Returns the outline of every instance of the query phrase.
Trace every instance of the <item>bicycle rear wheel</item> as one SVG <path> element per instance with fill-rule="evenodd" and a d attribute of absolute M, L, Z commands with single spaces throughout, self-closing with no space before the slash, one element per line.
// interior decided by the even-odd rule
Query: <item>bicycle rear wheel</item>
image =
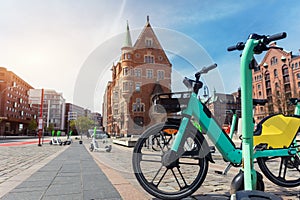
<path fill-rule="evenodd" d="M 278 157 L 269 157 L 257 158 L 257 161 L 260 168 L 264 175 L 271 181 L 275 184 L 284 187 L 295 187 L 300 186 L 300 158 L 297 154 L 292 156 Z"/>
<path fill-rule="evenodd" d="M 206 176 L 208 169 L 208 160 L 205 156 L 207 152 L 208 146 L 203 136 L 195 131 L 187 130 L 182 145 L 181 155 L 168 166 L 164 166 L 162 163 L 162 159 L 165 153 L 169 151 L 175 135 L 167 133 L 168 127 L 162 123 L 153 126 L 146 130 L 135 145 L 132 162 L 135 175 L 138 181 L 145 190 L 152 195 L 158 198 L 165 199 L 180 199 L 188 196 L 195 192 L 202 184 Z"/>

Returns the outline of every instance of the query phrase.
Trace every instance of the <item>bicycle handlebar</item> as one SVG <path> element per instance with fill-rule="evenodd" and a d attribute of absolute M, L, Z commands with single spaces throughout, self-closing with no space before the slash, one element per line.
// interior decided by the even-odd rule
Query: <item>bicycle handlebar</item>
<path fill-rule="evenodd" d="M 280 40 L 286 38 L 287 35 L 286 32 L 281 32 L 283 33 L 279 33 L 269 36 L 267 36 L 268 43 L 272 42 L 273 41 Z"/>
<path fill-rule="evenodd" d="M 245 43 L 241 42 L 238 42 L 236 45 L 228 47 L 227 50 L 227 51 L 242 50 L 244 49 Z"/>
<path fill-rule="evenodd" d="M 287 35 L 286 32 L 281 32 L 283 33 L 278 33 L 273 35 L 267 36 L 263 35 L 251 34 L 249 37 L 249 38 L 259 40 L 261 40 L 261 43 L 265 45 L 266 45 L 273 41 L 279 40 L 285 38 L 286 38 Z M 228 47 L 227 50 L 227 51 L 242 50 L 244 49 L 245 45 L 245 43 L 243 42 L 238 42 L 236 45 Z M 268 49 L 263 49 L 266 50 Z"/>
<path fill-rule="evenodd" d="M 203 67 L 200 71 L 195 74 L 195 76 L 199 76 L 199 75 L 207 73 L 211 70 L 216 68 L 217 66 L 216 62 L 215 64 L 213 64 L 207 67 Z"/>

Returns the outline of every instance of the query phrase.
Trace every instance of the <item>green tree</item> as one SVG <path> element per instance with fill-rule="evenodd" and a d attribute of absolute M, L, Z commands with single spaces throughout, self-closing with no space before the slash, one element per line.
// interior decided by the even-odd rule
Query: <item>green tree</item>
<path fill-rule="evenodd" d="M 38 125 L 37 124 L 36 120 L 32 119 L 29 123 L 28 126 L 28 131 L 31 133 L 36 130 Z"/>
<path fill-rule="evenodd" d="M 70 120 L 69 123 L 70 130 L 72 130 L 72 131 L 77 133 L 76 124 L 76 120 Z"/>
<path fill-rule="evenodd" d="M 71 122 L 70 126 L 75 125 L 76 128 L 78 132 L 82 135 L 82 133 L 89 131 L 87 130 L 93 128 L 94 122 L 94 121 L 87 117 L 82 116 L 80 117 L 79 117 L 75 120 L 73 120 L 74 122 L 71 121 Z"/>

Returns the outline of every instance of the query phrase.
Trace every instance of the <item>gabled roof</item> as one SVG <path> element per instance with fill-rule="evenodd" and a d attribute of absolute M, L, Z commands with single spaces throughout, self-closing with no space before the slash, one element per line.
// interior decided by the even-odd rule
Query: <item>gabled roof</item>
<path fill-rule="evenodd" d="M 162 49 L 162 47 L 159 42 L 151 26 L 149 21 L 149 17 L 147 15 L 147 22 L 138 38 L 135 44 L 134 43 L 134 48 L 136 49 L 151 48 L 158 49 Z M 152 40 L 152 44 L 151 47 L 147 46 L 145 41 L 147 40 L 145 39 L 150 39 Z"/>
<path fill-rule="evenodd" d="M 283 49 L 284 50 L 278 49 L 270 48 L 266 53 L 261 62 L 260 63 L 261 67 L 269 58 L 270 53 L 271 55 L 271 51 L 279 51 L 282 55 L 287 56 L 291 55 L 291 52 L 289 52 Z M 269 45 L 272 46 L 277 46 L 276 43 L 271 44 L 273 45 Z"/>

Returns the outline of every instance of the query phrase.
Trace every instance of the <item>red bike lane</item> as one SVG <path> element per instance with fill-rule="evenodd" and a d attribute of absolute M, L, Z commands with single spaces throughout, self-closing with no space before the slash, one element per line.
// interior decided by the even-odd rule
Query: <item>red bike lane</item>
<path fill-rule="evenodd" d="M 2 146 L 6 146 L 6 147 L 10 146 L 14 146 L 27 145 L 35 144 L 38 145 L 38 140 L 31 140 L 27 141 L 20 141 L 14 142 L 0 143 L 0 147 Z M 47 140 L 43 140 L 43 143 L 49 143 L 50 141 L 48 138 Z"/>

